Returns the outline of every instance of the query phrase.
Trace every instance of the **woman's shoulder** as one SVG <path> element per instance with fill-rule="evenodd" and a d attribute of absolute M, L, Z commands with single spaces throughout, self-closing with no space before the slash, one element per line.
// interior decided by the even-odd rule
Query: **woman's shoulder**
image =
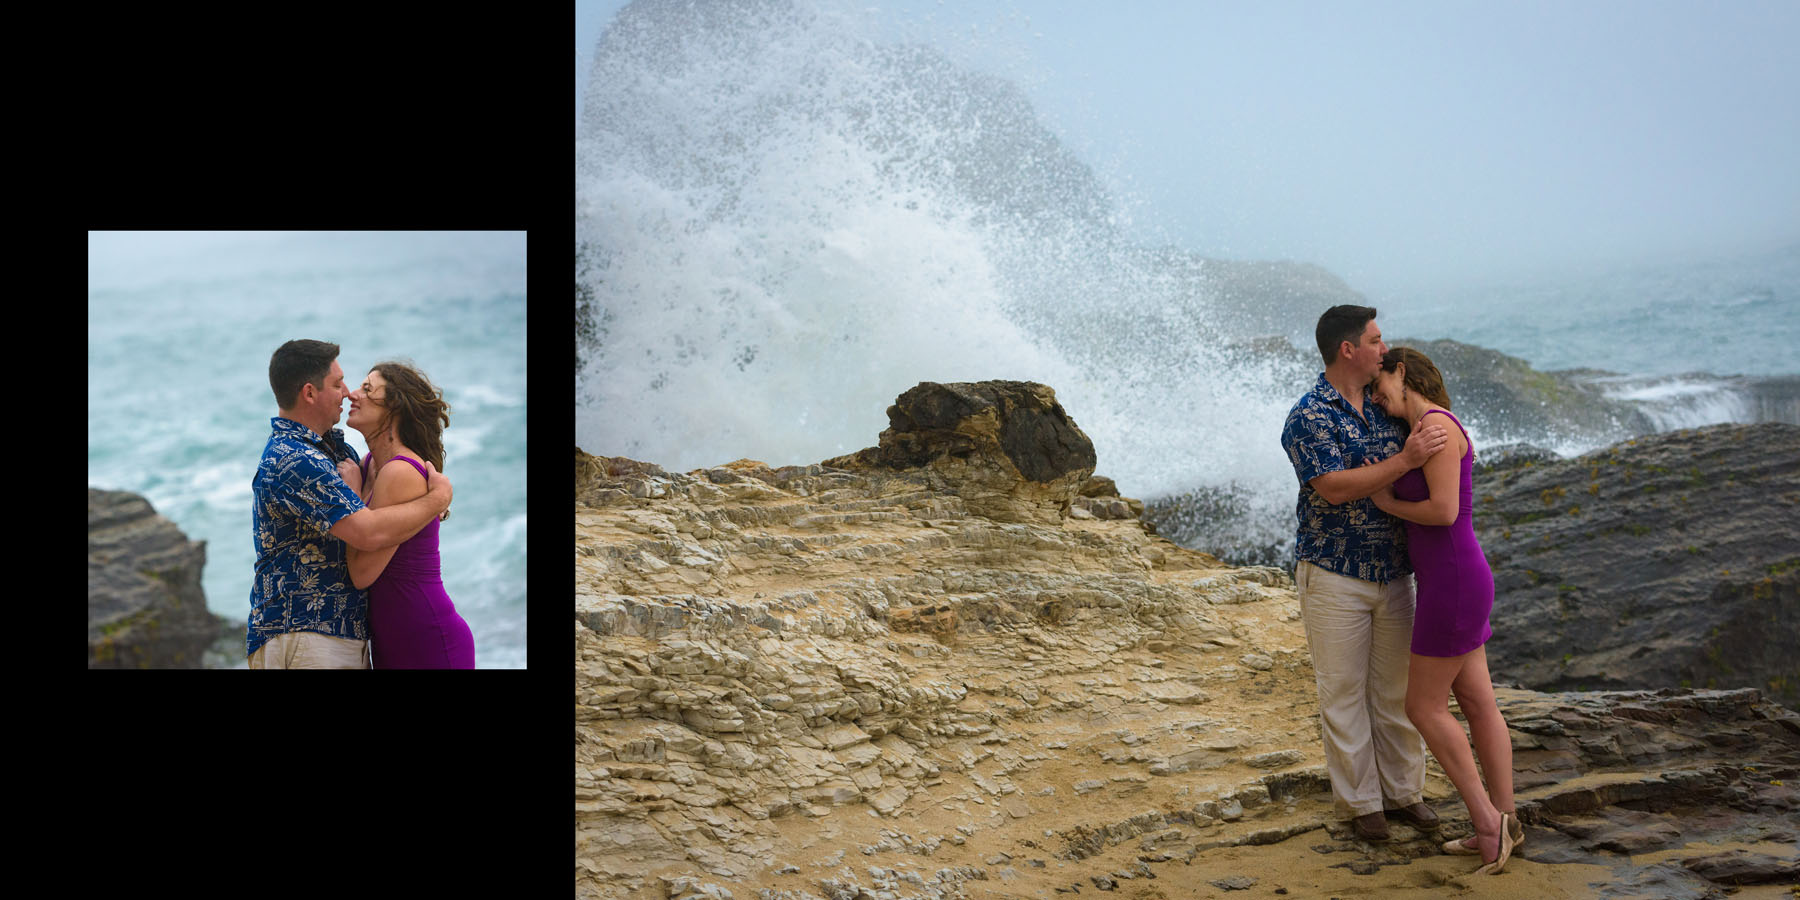
<path fill-rule="evenodd" d="M 426 478 L 420 470 L 422 466 L 417 457 L 408 452 L 403 451 L 381 464 L 377 489 L 385 488 L 394 495 L 402 495 L 404 499 L 410 499 L 426 492 L 427 484 Z"/>
<path fill-rule="evenodd" d="M 1451 410 L 1443 409 L 1435 409 L 1426 411 L 1426 417 L 1435 412 L 1440 412 L 1456 426 L 1451 432 L 1451 445 L 1458 446 L 1455 456 L 1460 459 L 1474 448 L 1474 440 L 1469 435 L 1469 430 Z"/>
<path fill-rule="evenodd" d="M 1441 408 L 1434 408 L 1426 411 L 1425 417 L 1437 412 L 1457 427 L 1449 430 L 1450 446 L 1446 448 L 1456 451 L 1450 455 L 1454 458 L 1461 458 L 1471 449 L 1472 443 L 1464 426 L 1449 410 Z M 1423 415 L 1420 422 L 1423 428 Z"/>

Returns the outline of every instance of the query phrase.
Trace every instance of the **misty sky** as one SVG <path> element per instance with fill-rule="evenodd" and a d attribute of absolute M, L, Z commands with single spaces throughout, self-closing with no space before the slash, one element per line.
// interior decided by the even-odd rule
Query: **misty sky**
<path fill-rule="evenodd" d="M 1800 2 L 1290 3 L 956 2 L 860 3 L 854 9 L 878 10 L 883 31 L 937 44 L 954 58 L 1012 78 L 1029 92 L 1043 120 L 1114 188 L 1145 243 L 1169 243 L 1226 258 L 1303 260 L 1323 264 L 1375 299 L 1559 269 L 1761 252 L 1800 240 Z M 622 1 L 577 2 L 577 111 L 594 42 Z"/>

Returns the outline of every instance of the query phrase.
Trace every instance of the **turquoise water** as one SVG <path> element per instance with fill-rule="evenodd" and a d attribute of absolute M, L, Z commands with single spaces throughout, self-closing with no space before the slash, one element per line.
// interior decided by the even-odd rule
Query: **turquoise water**
<path fill-rule="evenodd" d="M 1720 375 L 1789 375 L 1800 373 L 1800 244 L 1775 251 L 1727 258 L 1620 267 L 1451 290 L 1435 296 L 1407 298 L 1410 308 L 1398 304 L 1419 337 L 1450 337 L 1524 358 L 1539 370 L 1598 368 L 1630 375 L 1677 375 L 1699 371 Z"/>
<path fill-rule="evenodd" d="M 444 470 L 456 487 L 451 516 L 440 530 L 445 588 L 474 633 L 478 668 L 523 668 L 526 664 L 526 238 L 520 233 L 93 234 L 89 237 L 88 352 L 88 478 L 90 486 L 141 493 L 191 538 L 208 542 L 203 584 L 210 610 L 237 620 L 246 619 L 253 568 L 250 482 L 277 410 L 266 374 L 271 353 L 287 339 L 308 338 L 338 343 L 346 379 L 354 386 L 377 361 L 410 359 L 442 389 L 451 407 Z M 358 431 L 345 432 L 360 454 L 367 447 Z"/>

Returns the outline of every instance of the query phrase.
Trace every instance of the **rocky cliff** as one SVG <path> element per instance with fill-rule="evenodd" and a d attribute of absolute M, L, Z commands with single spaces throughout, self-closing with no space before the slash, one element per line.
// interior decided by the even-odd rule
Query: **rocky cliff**
<path fill-rule="evenodd" d="M 1577 688 L 1756 687 L 1792 707 L 1800 700 L 1800 425 L 1722 425 L 1646 436 L 1573 459 L 1522 459 L 1485 470 L 1475 478 L 1475 528 L 1495 574 L 1494 638 L 1488 649 L 1495 676 L 1545 690 Z"/>
<path fill-rule="evenodd" d="M 1557 695 L 1501 691 L 1514 730 L 1521 803 L 1532 834 L 1523 859 L 1492 883 L 1471 884 L 1467 859 L 1439 855 L 1436 840 L 1399 826 L 1390 845 L 1361 845 L 1332 816 L 1318 732 L 1312 673 L 1293 586 L 1279 569 L 1230 567 L 1153 535 L 1096 479 L 1079 430 L 1041 385 L 923 385 L 897 402 L 880 446 L 821 465 L 774 467 L 746 460 L 679 475 L 648 463 L 576 452 L 575 757 L 577 896 L 818 898 L 1055 896 L 1117 890 L 1136 897 L 1353 893 L 1426 897 L 1473 889 L 1506 897 L 1707 896 L 1714 886 L 1794 877 L 1793 778 L 1800 769 L 1800 719 L 1753 691 Z M 1452 788 L 1434 768 L 1428 791 L 1453 836 L 1468 829 Z"/>
<path fill-rule="evenodd" d="M 200 668 L 209 649 L 232 624 L 208 611 L 200 583 L 205 559 L 205 543 L 190 541 L 175 524 L 156 514 L 147 500 L 137 494 L 89 488 L 89 547 L 88 668 Z"/>

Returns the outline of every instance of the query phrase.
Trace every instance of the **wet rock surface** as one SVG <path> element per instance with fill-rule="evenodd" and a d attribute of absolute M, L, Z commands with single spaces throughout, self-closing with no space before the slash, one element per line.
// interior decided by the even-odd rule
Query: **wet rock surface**
<path fill-rule="evenodd" d="M 1524 460 L 1478 474 L 1474 486 L 1476 531 L 1495 575 L 1494 637 L 1487 649 L 1495 677 L 1540 689 L 1696 687 L 1757 687 L 1790 706 L 1800 702 L 1800 463 L 1800 426 L 1768 423 L 1720 426 L 1652 435 L 1569 460 Z"/>
<path fill-rule="evenodd" d="M 158 515 L 147 500 L 134 493 L 89 488 L 88 605 L 88 668 L 201 668 L 208 652 L 232 623 L 208 611 L 200 581 L 205 559 L 205 542 L 190 541 L 174 523 Z"/>

